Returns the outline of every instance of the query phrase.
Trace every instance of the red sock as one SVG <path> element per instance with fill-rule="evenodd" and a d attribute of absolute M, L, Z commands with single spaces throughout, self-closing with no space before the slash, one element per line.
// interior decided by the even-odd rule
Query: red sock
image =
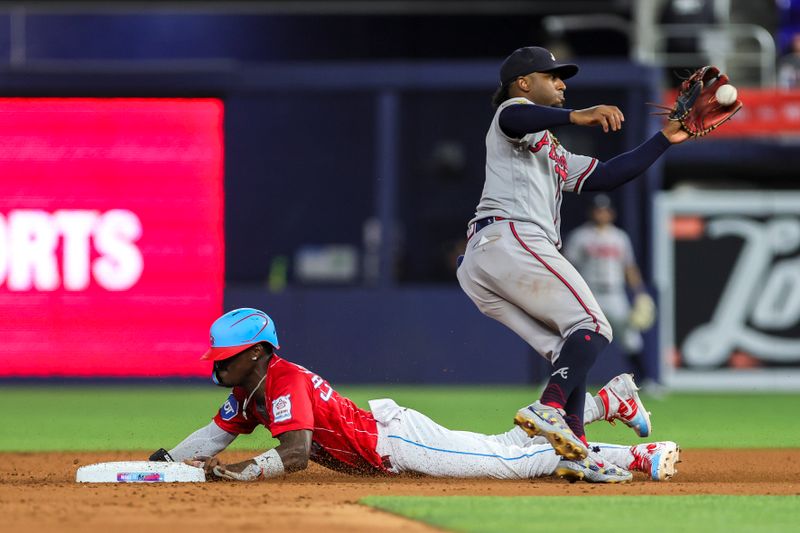
<path fill-rule="evenodd" d="M 563 410 L 566 404 L 566 398 L 559 384 L 555 383 L 549 383 L 542 393 L 540 401 L 546 405 Z"/>

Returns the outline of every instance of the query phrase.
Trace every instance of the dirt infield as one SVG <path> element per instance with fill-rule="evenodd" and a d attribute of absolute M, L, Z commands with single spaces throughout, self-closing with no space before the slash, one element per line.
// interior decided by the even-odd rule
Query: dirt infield
<path fill-rule="evenodd" d="M 678 475 L 670 482 L 655 483 L 638 474 L 634 482 L 622 485 L 569 484 L 556 478 L 525 481 L 478 480 L 443 480 L 427 478 L 356 478 L 332 472 L 317 466 L 283 479 L 251 484 L 230 483 L 178 484 L 76 484 L 73 479 L 78 466 L 102 461 L 141 460 L 144 454 L 132 452 L 0 453 L 0 521 L 6 531 L 83 531 L 159 532 L 190 530 L 194 533 L 233 530 L 325 531 L 332 532 L 402 531 L 406 533 L 435 530 L 412 521 L 389 515 L 358 505 L 359 498 L 369 495 L 593 495 L 648 494 L 656 495 L 729 494 L 800 495 L 800 449 L 783 450 L 688 450 L 683 453 Z M 240 460 L 252 454 L 230 453 L 224 456 L 230 461 Z"/>

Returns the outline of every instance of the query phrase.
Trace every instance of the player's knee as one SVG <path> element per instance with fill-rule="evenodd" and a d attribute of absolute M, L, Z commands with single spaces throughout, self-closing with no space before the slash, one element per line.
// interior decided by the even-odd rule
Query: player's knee
<path fill-rule="evenodd" d="M 569 331 L 574 332 L 580 330 L 585 330 L 594 331 L 606 339 L 610 344 L 613 340 L 613 333 L 612 328 L 608 321 L 602 316 L 588 318 L 574 325 Z"/>
<path fill-rule="evenodd" d="M 599 320 L 598 323 L 599 330 L 598 333 L 605 337 L 610 344 L 613 340 L 614 336 L 612 327 L 607 320 Z"/>
<path fill-rule="evenodd" d="M 596 317 L 596 326 L 598 333 L 607 339 L 610 344 L 613 340 L 614 336 L 614 331 L 609 321 L 604 314 L 601 314 Z"/>

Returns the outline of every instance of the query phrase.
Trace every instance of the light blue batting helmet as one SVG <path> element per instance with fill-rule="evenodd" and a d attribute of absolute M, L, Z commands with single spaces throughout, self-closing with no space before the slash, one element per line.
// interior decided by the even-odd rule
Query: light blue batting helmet
<path fill-rule="evenodd" d="M 240 308 L 228 312 L 215 320 L 210 329 L 210 348 L 200 359 L 215 361 L 229 358 L 260 342 L 267 342 L 276 349 L 280 348 L 274 323 L 268 315 L 262 311 L 251 308 Z"/>

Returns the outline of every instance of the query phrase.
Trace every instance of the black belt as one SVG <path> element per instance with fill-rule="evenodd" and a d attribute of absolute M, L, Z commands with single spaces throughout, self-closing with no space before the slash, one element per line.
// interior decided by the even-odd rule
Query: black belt
<path fill-rule="evenodd" d="M 467 234 L 467 238 L 469 239 L 475 234 L 480 231 L 487 226 L 495 222 L 506 220 L 506 218 L 497 216 L 495 217 L 488 217 L 480 219 L 476 221 L 469 226 Z"/>

